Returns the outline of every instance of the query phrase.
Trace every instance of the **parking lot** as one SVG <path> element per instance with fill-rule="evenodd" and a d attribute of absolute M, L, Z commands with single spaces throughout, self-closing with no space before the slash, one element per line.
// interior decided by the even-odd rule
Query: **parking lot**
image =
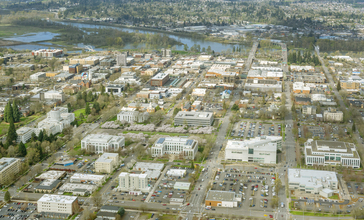
<path fill-rule="evenodd" d="M 242 195 L 242 202 L 238 204 L 238 208 L 245 209 L 259 210 L 272 211 L 271 198 L 275 195 L 274 188 L 274 184 L 275 178 L 274 173 L 269 169 L 263 169 L 259 172 L 257 168 L 255 171 L 242 171 L 235 168 L 231 168 L 218 172 L 213 183 L 212 190 L 231 191 Z"/>
<path fill-rule="evenodd" d="M 230 136 L 236 137 L 242 139 L 258 137 L 263 136 L 281 136 L 281 124 L 277 123 L 267 124 L 268 123 L 254 122 L 250 122 L 243 121 L 235 123 L 235 124 L 232 131 L 231 132 Z"/>
<path fill-rule="evenodd" d="M 361 197 L 364 193 L 364 183 L 348 182 L 347 183 L 346 182 L 347 186 L 350 196 L 351 195 L 361 195 Z"/>
<path fill-rule="evenodd" d="M 18 220 L 27 219 L 32 213 L 36 211 L 36 204 L 34 203 L 19 203 L 13 202 L 6 205 L 2 208 L 0 210 L 0 219 L 9 219 Z"/>

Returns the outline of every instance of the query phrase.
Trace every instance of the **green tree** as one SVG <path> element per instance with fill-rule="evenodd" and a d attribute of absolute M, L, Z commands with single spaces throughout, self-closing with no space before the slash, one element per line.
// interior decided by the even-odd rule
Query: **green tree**
<path fill-rule="evenodd" d="M 11 105 L 10 100 L 7 105 L 5 117 L 6 117 L 5 121 L 9 123 L 11 122 L 9 121 L 13 121 L 14 123 L 13 110 L 13 109 Z"/>
<path fill-rule="evenodd" d="M 353 132 L 356 132 L 356 129 L 355 122 L 353 122 L 352 129 Z"/>
<path fill-rule="evenodd" d="M 91 110 L 88 102 L 86 105 L 85 112 L 85 114 L 88 115 L 91 113 Z"/>
<path fill-rule="evenodd" d="M 93 107 L 96 111 L 96 113 L 99 113 L 101 109 L 99 103 L 98 102 L 94 102 Z"/>
<path fill-rule="evenodd" d="M 23 142 L 20 142 L 18 146 L 18 148 L 19 156 L 23 157 L 26 156 L 27 152 L 25 145 L 24 146 Z"/>
<path fill-rule="evenodd" d="M 124 207 L 120 207 L 117 213 L 119 215 L 122 217 L 125 213 L 125 211 Z"/>
<path fill-rule="evenodd" d="M 188 51 L 188 45 L 186 44 L 184 44 L 184 51 Z"/>
<path fill-rule="evenodd" d="M 44 132 L 42 129 L 39 133 L 38 138 L 37 137 L 38 141 L 42 142 L 44 137 Z"/>
<path fill-rule="evenodd" d="M 295 110 L 295 104 L 293 102 L 291 109 L 291 110 L 294 114 Z"/>
<path fill-rule="evenodd" d="M 194 163 L 195 162 L 191 161 L 191 169 L 194 169 Z"/>
<path fill-rule="evenodd" d="M 8 102 L 5 107 L 4 112 L 4 118 L 5 122 L 8 122 L 8 113 L 9 109 L 8 111 L 9 105 L 10 102 Z"/>
<path fill-rule="evenodd" d="M 340 81 L 338 81 L 337 88 L 338 92 L 339 91 L 341 90 L 341 86 Z"/>
<path fill-rule="evenodd" d="M 233 104 L 232 108 L 230 109 L 233 111 L 238 111 L 239 110 L 239 106 L 237 104 Z"/>
<path fill-rule="evenodd" d="M 174 117 L 180 110 L 181 112 L 181 109 L 179 108 L 175 108 L 173 112 Z"/>
<path fill-rule="evenodd" d="M 7 190 L 4 196 L 4 198 L 5 202 L 9 202 L 11 199 L 10 192 L 8 191 Z"/>
<path fill-rule="evenodd" d="M 15 101 L 14 99 L 12 107 L 13 113 L 14 122 L 19 122 L 20 120 L 20 112 L 18 106 Z"/>
<path fill-rule="evenodd" d="M 8 132 L 6 140 L 7 146 L 10 146 L 13 142 L 17 140 L 17 135 L 16 130 L 15 128 L 13 119 L 11 117 L 10 123 L 9 121 L 10 125 L 8 131 Z"/>

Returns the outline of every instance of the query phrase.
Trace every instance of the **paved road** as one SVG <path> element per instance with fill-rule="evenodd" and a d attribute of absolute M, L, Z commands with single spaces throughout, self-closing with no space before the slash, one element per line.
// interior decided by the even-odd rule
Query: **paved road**
<path fill-rule="evenodd" d="M 253 44 L 252 48 L 250 52 L 244 68 L 244 71 L 249 71 L 250 68 L 253 60 L 255 56 L 256 51 L 259 45 L 259 41 L 255 41 Z"/>

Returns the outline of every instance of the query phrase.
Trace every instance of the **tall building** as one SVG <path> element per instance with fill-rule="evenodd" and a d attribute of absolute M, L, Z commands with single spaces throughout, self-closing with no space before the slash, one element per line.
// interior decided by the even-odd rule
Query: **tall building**
<path fill-rule="evenodd" d="M 8 158 L 4 157 L 0 159 L 0 184 L 4 185 L 5 184 L 10 183 L 11 180 L 20 172 L 21 164 L 21 160 L 16 158 Z"/>
<path fill-rule="evenodd" d="M 120 147 L 121 148 L 125 146 L 125 138 L 122 136 L 107 135 L 97 134 L 90 134 L 84 138 L 81 142 L 81 148 L 95 153 L 100 153 L 117 151 Z"/>
<path fill-rule="evenodd" d="M 177 113 L 174 119 L 174 125 L 179 126 L 179 125 L 196 126 L 210 126 L 213 124 L 214 118 L 213 113 L 211 112 L 185 112 L 181 111 Z"/>
<path fill-rule="evenodd" d="M 119 176 L 119 183 L 118 190 L 121 191 L 134 191 L 149 192 L 150 188 L 149 184 L 148 183 L 148 175 L 146 174 L 132 174 L 124 172 L 121 172 Z"/>
<path fill-rule="evenodd" d="M 74 214 L 77 209 L 79 208 L 77 196 L 68 196 L 58 195 L 44 194 L 37 202 L 37 210 L 38 212 L 57 213 L 70 214 L 70 215 Z"/>
<path fill-rule="evenodd" d="M 264 137 L 260 137 L 262 138 L 257 138 L 243 141 L 239 141 L 229 140 L 225 149 L 225 160 L 242 161 L 260 163 L 265 163 L 267 164 L 272 163 L 276 163 L 277 144 Z"/>
<path fill-rule="evenodd" d="M 36 132 L 34 128 L 26 127 L 22 127 L 16 130 L 17 136 L 17 143 L 23 142 L 25 144 L 30 138 L 31 140 L 32 133 L 35 133 L 36 135 Z"/>
<path fill-rule="evenodd" d="M 127 55 L 123 53 L 124 54 L 118 54 L 116 57 L 117 65 L 120 66 L 126 66 L 127 64 Z"/>
<path fill-rule="evenodd" d="M 198 141 L 190 139 L 177 137 L 167 137 L 165 138 L 159 138 L 154 144 L 151 149 L 153 158 L 154 157 L 160 157 L 166 154 L 173 154 L 178 155 L 182 154 L 184 158 L 189 159 L 194 159 L 198 150 Z"/>
<path fill-rule="evenodd" d="M 336 141 L 328 141 L 308 139 L 305 144 L 305 159 L 306 165 L 334 165 L 332 166 L 340 165 L 348 167 L 356 168 L 360 168 L 360 157 L 358 152 L 357 152 L 355 144 L 346 142 Z"/>
<path fill-rule="evenodd" d="M 105 153 L 99 157 L 95 162 L 95 171 L 97 172 L 108 173 L 112 173 L 119 163 L 119 154 L 117 153 Z"/>

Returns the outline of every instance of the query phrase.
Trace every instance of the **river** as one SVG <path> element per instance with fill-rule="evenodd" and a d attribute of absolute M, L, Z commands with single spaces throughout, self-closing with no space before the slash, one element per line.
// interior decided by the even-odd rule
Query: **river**
<path fill-rule="evenodd" d="M 183 44 L 186 44 L 190 49 L 194 44 L 200 45 L 201 49 L 203 48 L 207 49 L 209 45 L 213 51 L 217 52 L 225 51 L 232 48 L 239 45 L 229 44 L 224 44 L 216 42 L 201 40 L 203 39 L 193 39 L 190 37 L 175 35 L 173 33 L 169 34 L 165 34 L 170 37 L 179 41 Z M 30 33 L 18 36 L 14 36 L 10 38 L 3 38 L 5 39 L 23 42 L 27 43 L 38 42 L 49 40 L 58 35 L 53 33 L 47 32 L 39 32 L 35 33 Z M 69 25 L 80 28 L 111 28 L 130 32 L 149 33 L 153 34 L 160 32 L 142 30 L 127 28 L 118 27 L 98 24 L 89 24 L 69 22 L 58 22 L 65 25 Z M 32 44 L 25 44 L 21 45 L 11 46 L 6 46 L 6 48 L 11 48 L 15 50 L 32 50 L 41 49 L 46 47 L 53 48 L 63 48 L 63 45 L 48 45 L 44 47 L 40 45 Z M 123 48 L 125 49 L 143 48 L 144 44 L 140 44 L 138 45 L 127 45 Z M 182 46 L 176 46 L 176 50 L 183 50 L 185 46 L 181 45 Z M 244 46 L 240 46 L 243 51 L 249 49 L 251 48 L 245 48 Z M 97 50 L 102 50 L 98 48 L 94 48 Z"/>

